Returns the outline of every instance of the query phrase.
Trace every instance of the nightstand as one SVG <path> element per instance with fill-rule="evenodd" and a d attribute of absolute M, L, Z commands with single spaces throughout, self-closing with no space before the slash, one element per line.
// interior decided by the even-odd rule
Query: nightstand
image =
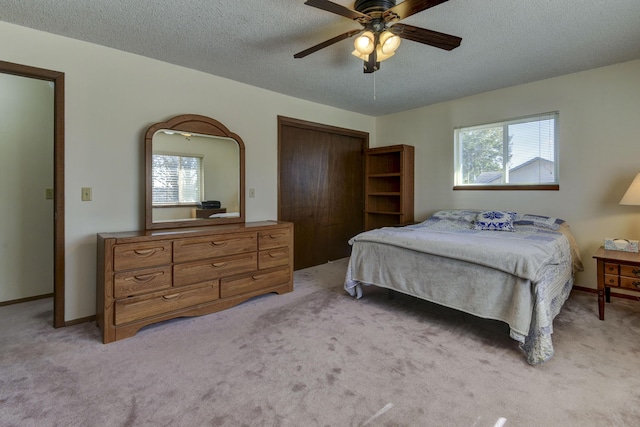
<path fill-rule="evenodd" d="M 593 257 L 597 260 L 597 282 L 599 314 L 600 321 L 604 319 L 605 292 L 606 294 L 606 302 L 610 302 L 610 291 L 611 287 L 640 292 L 640 254 L 636 253 L 609 250 L 605 250 L 604 247 L 600 247 Z"/>

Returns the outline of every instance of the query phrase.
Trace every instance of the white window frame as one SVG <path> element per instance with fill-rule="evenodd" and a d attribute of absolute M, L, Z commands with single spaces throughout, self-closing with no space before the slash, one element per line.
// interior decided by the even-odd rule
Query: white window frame
<path fill-rule="evenodd" d="M 559 190 L 559 111 L 550 112 L 515 118 L 492 123 L 470 126 L 458 127 L 454 129 L 454 169 L 455 173 L 454 182 L 454 190 Z M 508 127 L 512 125 L 550 120 L 551 118 L 554 122 L 553 131 L 553 155 L 554 181 L 550 182 L 536 182 L 514 183 L 509 182 L 509 169 L 508 165 L 509 157 L 509 142 Z M 461 136 L 462 132 L 469 131 L 494 128 L 503 127 L 503 150 L 502 154 L 503 162 L 503 171 L 500 182 L 488 183 L 464 183 L 463 174 L 463 154 Z M 511 171 L 515 167 L 511 165 Z"/>

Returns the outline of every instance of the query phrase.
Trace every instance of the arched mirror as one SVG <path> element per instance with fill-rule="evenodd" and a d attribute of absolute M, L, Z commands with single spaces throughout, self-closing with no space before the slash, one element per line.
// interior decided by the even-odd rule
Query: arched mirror
<path fill-rule="evenodd" d="M 244 202 L 245 148 L 242 139 L 219 122 L 206 116 L 188 114 L 174 117 L 164 122 L 157 123 L 149 127 L 145 136 L 145 174 L 146 178 L 145 213 L 146 229 L 159 229 L 237 223 L 245 222 Z"/>

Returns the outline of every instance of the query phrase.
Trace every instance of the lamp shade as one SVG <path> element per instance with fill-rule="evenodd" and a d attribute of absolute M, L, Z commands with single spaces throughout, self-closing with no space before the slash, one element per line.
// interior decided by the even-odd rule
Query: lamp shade
<path fill-rule="evenodd" d="M 384 31 L 380 36 L 380 41 L 381 51 L 383 54 L 391 56 L 395 52 L 399 46 L 401 42 L 401 38 L 388 31 Z"/>
<path fill-rule="evenodd" d="M 376 48 L 376 58 L 378 62 L 381 62 L 391 57 L 396 53 L 394 52 L 384 53 L 382 46 L 378 45 Z"/>
<path fill-rule="evenodd" d="M 354 44 L 355 50 L 359 52 L 360 54 L 367 55 L 373 52 L 375 47 L 375 39 L 373 33 L 369 31 L 367 31 L 355 39 Z"/>
<path fill-rule="evenodd" d="M 636 176 L 624 195 L 619 204 L 622 205 L 640 205 L 640 173 L 636 175 Z"/>
<path fill-rule="evenodd" d="M 352 54 L 360 59 L 364 60 L 365 62 L 369 60 L 368 59 L 369 55 L 361 54 L 363 53 L 358 52 L 358 50 L 354 50 L 352 53 Z"/>

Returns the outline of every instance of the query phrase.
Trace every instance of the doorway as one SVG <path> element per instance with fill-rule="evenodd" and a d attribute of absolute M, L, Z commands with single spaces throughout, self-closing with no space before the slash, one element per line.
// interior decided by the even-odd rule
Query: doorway
<path fill-rule="evenodd" d="M 65 278 L 64 265 L 64 73 L 7 62 L 0 61 L 0 73 L 29 78 L 51 82 L 53 86 L 53 102 L 51 106 L 53 117 L 53 189 L 52 193 L 53 203 L 53 298 L 54 302 L 53 313 L 53 326 L 57 328 L 65 325 L 64 310 L 64 282 Z M 45 197 L 45 189 L 41 189 L 44 193 L 40 196 Z M 38 260 L 33 260 L 29 262 L 38 262 Z M 37 122 L 32 124 L 37 127 Z"/>
<path fill-rule="evenodd" d="M 368 146 L 368 133 L 278 116 L 278 220 L 294 222 L 294 269 L 298 270 L 349 256 L 350 252 L 349 239 L 364 230 L 364 151 Z"/>

